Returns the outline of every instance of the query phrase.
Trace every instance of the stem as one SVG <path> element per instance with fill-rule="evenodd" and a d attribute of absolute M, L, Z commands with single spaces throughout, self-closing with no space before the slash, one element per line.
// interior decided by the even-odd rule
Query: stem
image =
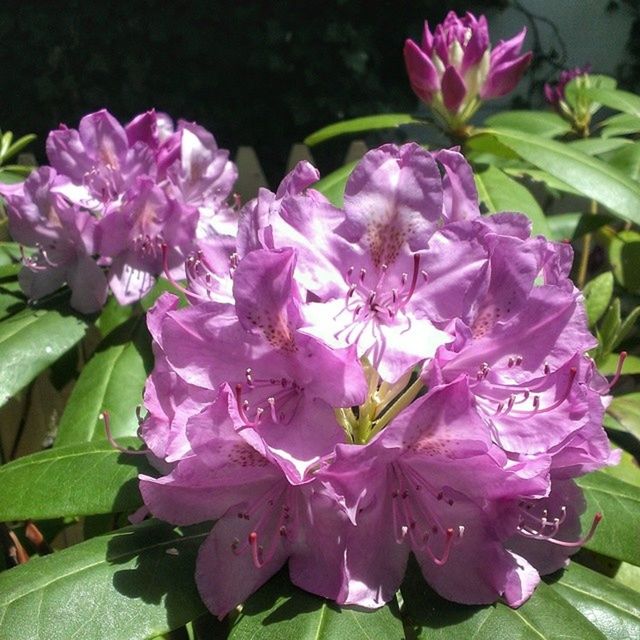
<path fill-rule="evenodd" d="M 592 233 L 588 233 L 583 237 L 582 246 L 582 252 L 577 277 L 577 286 L 581 291 L 586 283 L 589 259 L 592 246 Z M 589 213 L 592 215 L 597 213 L 597 204 L 595 200 L 590 201 Z M 588 121 L 582 130 L 582 137 L 587 139 L 590 135 L 589 125 Z"/>
<path fill-rule="evenodd" d="M 586 283 L 589 259 L 593 241 L 593 233 L 588 233 L 583 237 L 582 246 L 582 254 L 580 260 L 579 268 L 577 276 L 577 287 L 582 290 Z M 595 215 L 597 212 L 597 203 L 594 199 L 590 201 L 589 215 Z"/>

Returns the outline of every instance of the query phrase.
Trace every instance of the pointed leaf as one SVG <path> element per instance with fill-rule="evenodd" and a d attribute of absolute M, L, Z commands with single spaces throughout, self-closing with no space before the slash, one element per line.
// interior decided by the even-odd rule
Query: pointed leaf
<path fill-rule="evenodd" d="M 593 624 L 609 640 L 632 638 L 640 632 L 640 593 L 628 588 L 609 578 L 576 563 L 572 563 L 563 573 L 559 581 L 553 584 L 553 588 Z"/>
<path fill-rule="evenodd" d="M 640 117 L 623 113 L 612 116 L 599 124 L 602 128 L 602 137 L 610 137 L 635 133 L 640 131 Z"/>
<path fill-rule="evenodd" d="M 596 324 L 608 308 L 613 293 L 614 279 L 612 272 L 605 272 L 592 280 L 585 286 L 583 291 L 585 298 L 585 306 L 590 327 Z"/>
<path fill-rule="evenodd" d="M 632 93 L 614 88 L 592 87 L 584 88 L 585 93 L 594 101 L 610 108 L 615 109 L 636 117 L 640 117 L 640 97 Z"/>
<path fill-rule="evenodd" d="M 544 214 L 538 203 L 529 191 L 523 186 L 496 167 L 491 167 L 474 175 L 480 198 L 491 213 L 503 211 L 513 211 L 525 213 L 532 222 L 532 234 L 540 234 L 550 237 L 551 233 Z"/>
<path fill-rule="evenodd" d="M 513 609 L 499 602 L 493 605 L 484 607 L 460 605 L 443 599 L 418 578 L 410 576 L 402 586 L 404 601 L 403 613 L 407 616 L 406 627 L 411 630 L 407 637 L 425 640 L 557 640 L 606 640 L 605 636 L 553 588 L 543 583 L 539 584 L 531 598 L 519 608 Z"/>
<path fill-rule="evenodd" d="M 333 172 L 322 178 L 311 187 L 318 190 L 330 200 L 332 204 L 338 207 L 342 207 L 345 187 L 348 179 L 358 161 L 354 161 L 343 166 Z"/>
<path fill-rule="evenodd" d="M 613 353 L 607 356 L 603 363 L 598 366 L 599 371 L 604 375 L 614 375 L 617 368 L 619 358 L 619 354 Z M 625 375 L 640 374 L 640 357 L 633 355 L 628 355 L 623 363 L 622 374 Z"/>
<path fill-rule="evenodd" d="M 619 283 L 629 291 L 633 293 L 640 293 L 640 233 L 630 230 L 623 230 L 612 237 L 609 246 L 609 260 L 613 269 L 614 274 Z"/>
<path fill-rule="evenodd" d="M 610 414 L 621 424 L 623 428 L 640 439 L 640 393 L 636 392 L 614 397 L 607 411 Z"/>
<path fill-rule="evenodd" d="M 583 532 L 589 531 L 595 512 L 599 512 L 604 516 L 594 536 L 585 546 L 589 549 L 620 560 L 640 565 L 640 499 L 640 492 L 637 487 L 601 472 L 594 472 L 582 477 L 577 480 L 578 485 L 583 489 L 588 507 L 581 519 Z"/>
<path fill-rule="evenodd" d="M 563 135 L 571 131 L 571 127 L 569 123 L 556 113 L 544 111 L 515 110 L 502 112 L 487 118 L 485 122 L 488 127 L 504 127 L 529 133 L 545 137 L 551 138 Z"/>
<path fill-rule="evenodd" d="M 106 441 L 61 447 L 32 454 L 0 466 L 0 521 L 39 519 L 131 511 L 143 503 L 138 490 L 137 477 L 139 473 L 154 473 L 145 456 L 123 453 L 115 449 Z M 122 446 L 139 446 L 139 440 L 135 438 L 121 439 Z"/>
<path fill-rule="evenodd" d="M 271 580 L 246 601 L 243 607 L 242 614 L 231 630 L 228 640 L 247 640 L 254 638 L 264 640 L 279 640 L 292 637 L 298 640 L 376 640 L 380 639 L 399 640 L 404 637 L 403 628 L 395 602 L 374 611 L 363 611 L 352 608 L 341 608 L 336 604 L 303 591 L 292 585 L 285 572 L 280 572 Z"/>
<path fill-rule="evenodd" d="M 636 223 L 640 223 L 640 185 L 632 180 L 616 169 L 602 161 L 577 151 L 566 144 L 505 128 L 489 130 L 481 135 L 489 135 L 515 152 L 530 163 L 550 173 L 560 176 L 562 180 L 586 196 L 595 200 L 609 209 L 618 216 Z"/>
<path fill-rule="evenodd" d="M 342 135 L 365 132 L 374 130 L 395 128 L 407 124 L 424 124 L 424 122 L 406 113 L 397 113 L 393 114 L 384 114 L 368 116 L 338 122 L 327 126 L 311 134 L 304 139 L 304 145 L 313 146 L 332 138 Z"/>
<path fill-rule="evenodd" d="M 618 138 L 613 137 L 609 138 L 589 138 L 572 141 L 568 143 L 570 147 L 588 155 L 598 155 L 629 146 L 634 147 L 632 141 L 625 138 Z"/>
<path fill-rule="evenodd" d="M 152 366 L 152 358 L 149 335 L 146 328 L 144 315 L 129 320 L 109 334 L 83 369 L 64 410 L 59 426 L 55 444 L 61 446 L 104 439 L 106 435 L 101 413 L 106 410 L 109 414 L 111 430 L 114 437 L 135 436 L 138 426 L 136 407 L 141 404 L 144 385 Z"/>
<path fill-rule="evenodd" d="M 56 307 L 40 308 L 30 307 L 0 322 L 0 406 L 29 383 L 39 374 L 82 339 L 88 326 L 87 321 L 84 317 L 77 315 L 65 304 L 60 304 Z"/>
<path fill-rule="evenodd" d="M 0 574 L 0 626 L 3 638 L 14 640 L 54 639 L 111 640 L 145 640 L 179 627 L 205 611 L 194 582 L 195 560 L 198 548 L 210 530 L 210 524 L 176 530 L 168 525 L 153 520 L 103 536 L 100 536 L 51 555 L 34 558 L 27 563 Z"/>

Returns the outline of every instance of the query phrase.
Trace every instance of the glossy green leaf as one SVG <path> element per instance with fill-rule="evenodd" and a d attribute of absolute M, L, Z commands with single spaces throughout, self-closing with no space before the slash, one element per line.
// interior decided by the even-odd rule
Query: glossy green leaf
<path fill-rule="evenodd" d="M 515 211 L 525 213 L 532 222 L 532 233 L 551 237 L 551 231 L 547 224 L 545 215 L 536 200 L 526 188 L 496 167 L 488 167 L 487 169 L 475 174 L 475 178 L 479 196 L 491 213 L 503 211 Z"/>
<path fill-rule="evenodd" d="M 636 117 L 640 117 L 640 97 L 632 93 L 618 89 L 613 88 L 593 87 L 585 88 L 586 94 L 594 101 L 608 107 Z"/>
<path fill-rule="evenodd" d="M 403 628 L 395 603 L 373 611 L 362 611 L 351 608 L 341 608 L 333 603 L 303 591 L 293 586 L 284 571 L 279 573 L 247 600 L 243 607 L 242 614 L 232 628 L 228 640 L 282 640 L 292 638 L 299 640 L 400 640 L 404 637 Z"/>
<path fill-rule="evenodd" d="M 21 256 L 20 246 L 18 243 L 10 242 L 0 242 L 0 265 L 16 264 L 20 262 Z"/>
<path fill-rule="evenodd" d="M 459 605 L 441 598 L 422 581 L 410 576 L 403 585 L 402 590 L 405 605 L 403 611 L 406 615 L 407 638 L 424 640 L 608 640 L 599 630 L 553 588 L 543 582 L 539 584 L 532 597 L 519 608 L 513 609 L 501 603 L 484 607 Z"/>
<path fill-rule="evenodd" d="M 0 281 L 0 322 L 25 309 L 26 305 L 26 299 L 22 294 L 17 281 Z M 6 267 L 0 267 L 1 272 Z"/>
<path fill-rule="evenodd" d="M 609 578 L 576 563 L 571 563 L 558 581 L 553 584 L 553 588 L 586 618 L 609 640 L 623 640 L 630 639 L 640 634 L 640 593 L 628 588 Z"/>
<path fill-rule="evenodd" d="M 345 187 L 348 179 L 358 161 L 355 161 L 343 166 L 333 172 L 322 178 L 311 187 L 319 191 L 329 199 L 331 203 L 338 207 L 342 207 Z"/>
<path fill-rule="evenodd" d="M 614 284 L 614 278 L 612 272 L 606 272 L 593 279 L 585 286 L 583 291 L 585 298 L 585 306 L 589 322 L 589 326 L 593 326 L 603 315 L 606 311 L 610 303 L 613 292 Z"/>
<path fill-rule="evenodd" d="M 417 119 L 409 114 L 403 113 L 397 113 L 393 114 L 384 114 L 368 116 L 342 121 L 327 126 L 311 134 L 304 139 L 304 145 L 313 146 L 330 139 L 342 135 L 360 133 L 375 130 L 396 128 L 402 125 L 423 123 L 423 121 Z"/>
<path fill-rule="evenodd" d="M 144 385 L 152 366 L 150 339 L 143 315 L 130 319 L 109 334 L 83 369 L 64 410 L 59 426 L 55 444 L 60 446 L 104 439 L 106 435 L 101 413 L 107 410 L 113 437 L 135 436 L 138 426 L 136 407 L 141 404 Z"/>
<path fill-rule="evenodd" d="M 609 258 L 616 280 L 629 291 L 633 293 L 640 293 L 640 233 L 630 230 L 623 230 L 612 237 L 609 246 Z"/>
<path fill-rule="evenodd" d="M 640 184 L 635 182 L 613 167 L 600 160 L 577 151 L 566 144 L 508 129 L 493 129 L 481 135 L 488 135 L 514 151 L 525 160 L 538 167 L 558 176 L 562 180 L 586 196 L 595 200 L 619 216 L 633 222 L 640 223 Z"/>
<path fill-rule="evenodd" d="M 605 314 L 596 331 L 599 342 L 599 349 L 602 353 L 606 354 L 610 353 L 614 349 L 621 326 L 621 318 L 620 311 L 621 307 L 619 298 L 614 298 L 609 308 Z"/>
<path fill-rule="evenodd" d="M 600 123 L 600 127 L 602 128 L 602 137 L 608 137 L 617 136 L 635 133 L 640 131 L 640 117 L 623 113 L 611 117 Z"/>
<path fill-rule="evenodd" d="M 594 472 L 582 477 L 576 481 L 583 490 L 587 501 L 587 509 L 581 518 L 583 531 L 589 531 L 595 512 L 600 512 L 603 516 L 594 536 L 585 546 L 589 549 L 616 559 L 632 563 L 636 565 L 640 564 L 640 499 L 640 492 L 637 487 L 601 472 Z"/>
<path fill-rule="evenodd" d="M 621 563 L 615 575 L 616 582 L 624 585 L 640 593 L 640 567 L 637 567 L 628 563 Z"/>
<path fill-rule="evenodd" d="M 633 485 L 637 486 L 640 491 L 640 468 L 633 455 L 621 449 L 620 454 L 621 456 L 620 463 L 614 466 L 606 467 L 601 470 L 606 474 Z"/>
<path fill-rule="evenodd" d="M 20 152 L 33 141 L 38 137 L 34 134 L 27 134 L 14 142 L 5 150 L 0 155 L 0 162 L 4 162 L 9 159 L 16 155 Z"/>
<path fill-rule="evenodd" d="M 607 411 L 610 414 L 622 425 L 624 429 L 631 433 L 640 439 L 640 393 L 636 392 L 614 397 Z"/>
<path fill-rule="evenodd" d="M 40 373 L 81 340 L 87 329 L 87 320 L 83 317 L 75 314 L 68 306 L 60 304 L 55 308 L 28 308 L 0 322 L 0 406 L 29 383 Z"/>
<path fill-rule="evenodd" d="M 632 179 L 636 181 L 640 181 L 640 143 L 635 142 L 620 149 L 614 154 L 608 157 L 607 161 L 613 166 Z"/>
<path fill-rule="evenodd" d="M 567 144 L 572 148 L 588 155 L 598 155 L 619 149 L 622 147 L 634 146 L 632 142 L 625 138 L 610 137 L 612 138 L 588 138 L 572 141 Z"/>
<path fill-rule="evenodd" d="M 210 529 L 210 524 L 176 530 L 166 524 L 150 521 L 86 541 L 52 555 L 35 558 L 25 564 L 0 574 L 0 635 L 8 640 L 72 640 L 145 640 L 181 626 L 204 612 L 205 608 L 198 595 L 193 577 L 197 551 Z"/>
<path fill-rule="evenodd" d="M 508 175 L 521 178 L 526 176 L 535 182 L 543 183 L 550 190 L 581 196 L 580 192 L 578 191 L 561 180 L 556 176 L 545 171 L 534 167 L 507 167 L 502 168 Z"/>
<path fill-rule="evenodd" d="M 119 452 L 106 441 L 55 448 L 19 458 L 0 467 L 0 521 L 26 520 L 120 512 L 132 510 L 141 505 L 137 477 L 139 473 L 156 474 L 146 460 L 146 456 Z M 124 438 L 119 442 L 123 446 L 138 446 L 141 442 L 136 438 Z"/>
<path fill-rule="evenodd" d="M 515 110 L 502 112 L 487 118 L 485 122 L 489 127 L 504 127 L 544 137 L 552 138 L 558 136 L 571 132 L 571 127 L 569 123 L 556 113 L 544 111 Z"/>
<path fill-rule="evenodd" d="M 619 358 L 619 354 L 613 353 L 608 355 L 604 361 L 598 366 L 599 371 L 604 375 L 613 375 L 616 371 Z M 640 374 L 640 357 L 632 355 L 628 355 L 623 364 L 622 375 Z"/>
<path fill-rule="evenodd" d="M 8 168 L 10 167 L 0 167 L 0 183 L 9 184 L 13 184 L 21 182 L 25 180 L 26 176 L 32 170 L 29 167 L 29 171 L 21 171 L 16 167 Z"/>

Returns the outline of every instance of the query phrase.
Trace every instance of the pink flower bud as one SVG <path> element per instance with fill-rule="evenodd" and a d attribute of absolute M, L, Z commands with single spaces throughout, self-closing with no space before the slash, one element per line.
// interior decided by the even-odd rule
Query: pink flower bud
<path fill-rule="evenodd" d="M 453 12 L 449 12 L 444 21 L 431 32 L 426 21 L 420 46 L 412 40 L 405 41 L 404 55 L 412 90 L 452 129 L 460 128 L 476 111 L 482 100 L 503 96 L 513 89 L 526 69 L 531 59 L 531 52 L 519 56 L 526 29 L 508 41 L 500 43 L 491 51 L 486 18 L 482 15 L 478 18 L 468 12 L 461 18 Z"/>

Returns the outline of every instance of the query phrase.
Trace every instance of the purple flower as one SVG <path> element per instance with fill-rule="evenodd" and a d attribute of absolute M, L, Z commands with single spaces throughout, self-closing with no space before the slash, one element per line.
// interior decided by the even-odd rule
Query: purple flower
<path fill-rule="evenodd" d="M 187 266 L 190 307 L 179 309 L 174 296 L 162 296 L 148 317 L 158 361 L 144 392 L 149 415 L 141 429 L 164 477 L 140 479 L 145 503 L 153 515 L 180 524 L 219 519 L 199 554 L 196 578 L 204 600 L 215 615 L 223 616 L 288 561 L 293 583 L 340 603 L 375 608 L 392 599 L 402 580 L 410 551 L 415 554 L 427 581 L 445 598 L 479 605 L 502 599 L 515 608 L 528 599 L 542 575 L 555 570 L 595 531 L 581 532 L 579 517 L 585 505 L 573 478 L 616 461 L 601 425 L 608 386 L 585 354 L 592 347 L 581 296 L 570 281 L 571 249 L 541 237 L 531 238 L 527 217 L 512 213 L 480 217 L 471 168 L 455 149 L 430 153 L 414 144 L 401 146 L 387 145 L 367 153 L 348 180 L 342 210 L 310 187 L 319 175 L 308 163 L 299 164 L 274 193 L 265 190 L 243 208 L 235 252 L 228 236 L 220 235 L 194 253 Z M 376 555 L 370 553 L 372 530 L 376 536 Z"/>
<path fill-rule="evenodd" d="M 461 378 L 449 385 L 435 389 L 400 413 L 379 436 L 364 446 L 338 445 L 335 461 L 318 474 L 320 479 L 329 482 L 343 498 L 356 527 L 348 531 L 346 566 L 357 590 L 346 594 L 340 602 L 376 607 L 391 599 L 401 584 L 409 551 L 414 553 L 429 584 L 446 598 L 469 604 L 490 603 L 502 595 L 513 607 L 521 604 L 532 592 L 540 578 L 524 559 L 505 549 L 490 517 L 484 509 L 487 500 L 498 500 L 515 495 L 537 497 L 545 494 L 547 465 L 537 464 L 532 474 L 530 465 L 527 473 L 508 463 L 507 457 L 492 444 L 489 430 L 476 415 L 466 380 Z M 367 549 L 366 538 L 376 531 L 377 561 L 372 562 Z"/>
<path fill-rule="evenodd" d="M 56 291 L 67 281 L 71 290 L 71 306 L 84 313 L 98 312 L 107 299 L 107 281 L 102 271 L 92 257 L 95 249 L 96 220 L 88 213 L 69 203 L 55 191 L 57 187 L 68 182 L 51 168 L 43 167 L 34 172 L 19 186 L 3 192 L 6 198 L 10 233 L 16 242 L 38 249 L 32 257 L 24 259 L 19 278 L 22 289 L 30 299 L 38 299 Z"/>
<path fill-rule="evenodd" d="M 222 276 L 224 260 L 236 252 L 230 249 L 237 231 L 238 213 L 226 203 L 238 172 L 225 151 L 218 148 L 212 135 L 194 123 L 180 122 L 176 132 L 168 116 L 151 110 L 136 117 L 124 127 L 106 109 L 83 116 L 77 131 L 63 126 L 51 132 L 47 140 L 47 151 L 51 166 L 42 169 L 23 186 L 2 188 L 9 202 L 12 233 L 18 242 L 38 250 L 27 263 L 20 278 L 23 289 L 29 297 L 38 298 L 68 284 L 72 290 L 71 306 L 85 313 L 98 311 L 107 299 L 105 271 L 108 267 L 108 285 L 121 304 L 133 303 L 147 293 L 159 275 L 164 272 L 171 278 L 184 279 L 186 258 L 192 254 L 187 275 L 193 294 L 218 299 L 210 290 L 210 273 L 215 274 L 226 300 L 230 300 L 230 284 Z"/>
<path fill-rule="evenodd" d="M 491 51 L 487 22 L 484 16 L 477 18 L 468 11 L 464 17 L 459 17 L 453 12 L 449 12 L 442 24 L 436 26 L 433 35 L 426 21 L 421 45 L 409 39 L 405 42 L 404 55 L 412 90 L 452 129 L 458 129 L 475 113 L 481 101 L 502 96 L 512 91 L 529 64 L 532 53 L 519 54 L 526 33 L 525 29 L 508 41 L 502 41 Z"/>
<path fill-rule="evenodd" d="M 164 272 L 182 268 L 187 255 L 194 246 L 195 232 L 198 216 L 196 209 L 182 204 L 168 196 L 151 178 L 142 177 L 124 196 L 121 204 L 117 210 L 107 213 L 99 223 L 99 250 L 101 255 L 112 259 L 109 274 L 109 285 L 121 305 L 138 300 L 151 289 L 157 276 Z"/>
<path fill-rule="evenodd" d="M 192 454 L 180 460 L 169 474 L 159 479 L 141 476 L 140 488 L 147 507 L 153 515 L 175 524 L 183 525 L 216 519 L 215 525 L 199 551 L 196 570 L 196 581 L 203 600 L 215 615 L 222 617 L 271 577 L 288 560 L 292 581 L 323 596 L 337 600 L 341 585 L 338 572 L 345 547 L 338 539 L 327 540 L 324 531 L 341 528 L 346 517 L 324 493 L 321 485 L 315 481 L 292 486 L 280 467 L 278 459 L 253 428 L 237 429 L 238 409 L 230 388 L 222 387 L 214 403 L 187 422 L 186 433 Z"/>
<path fill-rule="evenodd" d="M 64 125 L 49 134 L 46 145 L 48 158 L 52 167 L 59 173 L 69 177 L 69 183 L 59 188 L 59 192 L 76 204 L 103 213 L 106 207 L 119 200 L 126 190 L 131 187 L 139 176 L 155 176 L 155 160 L 152 150 L 143 142 L 136 142 L 130 146 L 125 130 L 108 111 L 102 110 L 83 117 L 77 130 L 68 128 Z"/>

